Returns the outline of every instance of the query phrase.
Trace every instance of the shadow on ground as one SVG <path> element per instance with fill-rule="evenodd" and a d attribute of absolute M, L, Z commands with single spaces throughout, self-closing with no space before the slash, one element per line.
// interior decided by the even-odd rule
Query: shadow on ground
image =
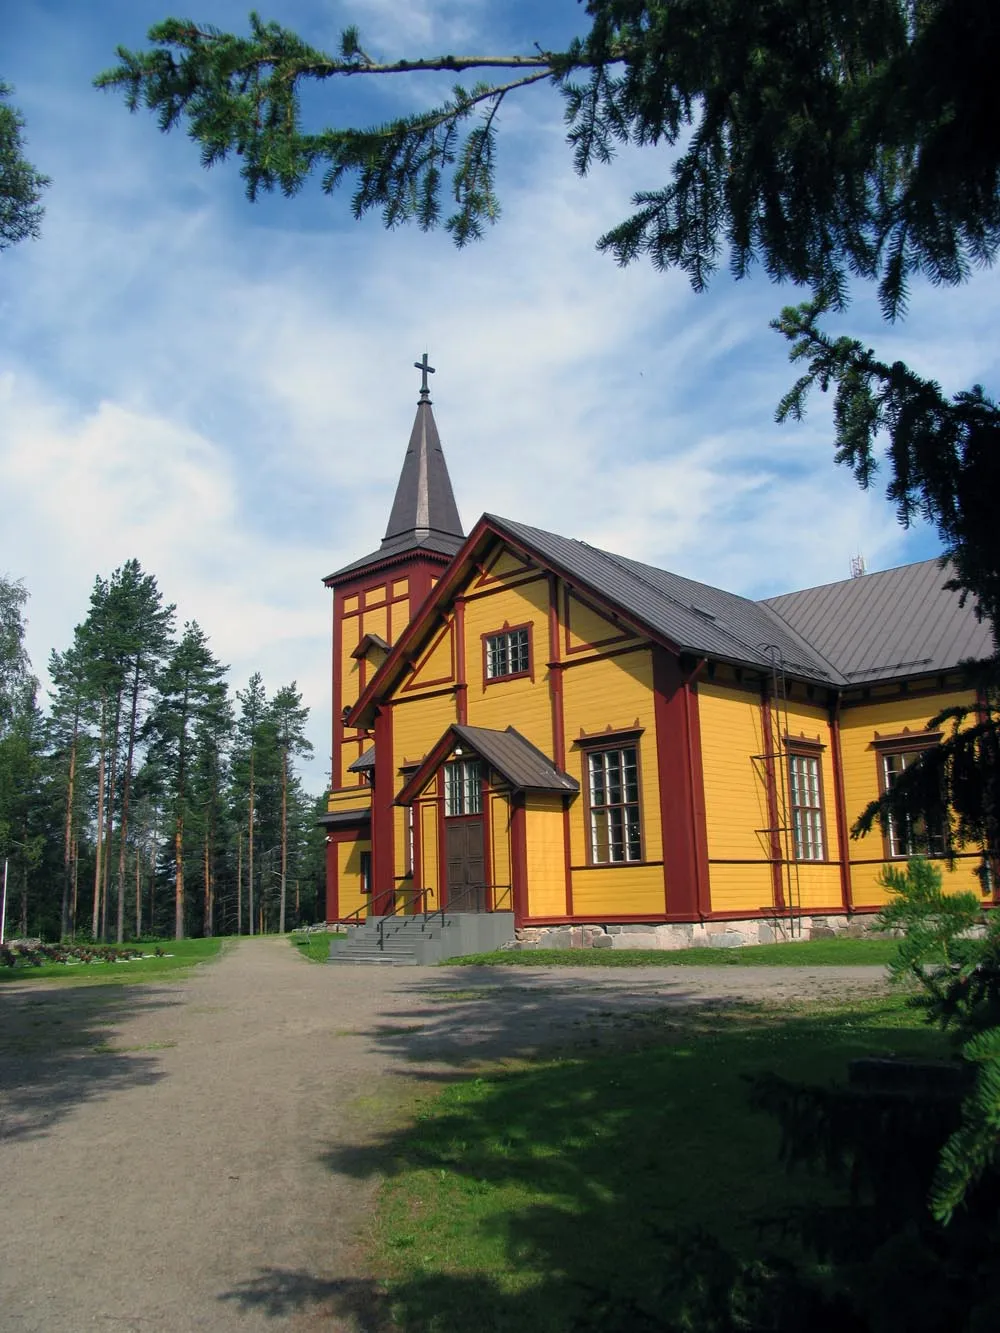
<path fill-rule="evenodd" d="M 452 1077 L 498 1060 L 522 1060 L 605 1045 L 610 1039 L 618 1044 L 639 1040 L 651 1022 L 662 1030 L 668 1011 L 676 1010 L 679 1016 L 730 1010 L 745 1003 L 739 994 L 708 999 L 678 975 L 677 980 L 643 971 L 631 976 L 568 976 L 557 973 L 463 967 L 420 979 L 407 987 L 408 1000 L 404 1022 L 381 1022 L 366 1032 L 370 1042 L 410 1067 L 411 1077 L 448 1080 Z"/>
<path fill-rule="evenodd" d="M 690 978 L 618 974 L 612 979 L 464 968 L 399 979 L 406 1005 L 387 1005 L 379 1022 L 355 1028 L 357 1038 L 392 1056 L 405 1077 L 441 1093 L 408 1123 L 328 1147 L 319 1158 L 333 1174 L 385 1181 L 378 1225 L 381 1281 L 325 1282 L 308 1273 L 268 1269 L 220 1298 L 279 1317 L 295 1310 L 331 1315 L 360 1330 L 401 1329 L 413 1333 L 512 1333 L 529 1328 L 544 1333 L 635 1333 L 664 1328 L 677 1299 L 673 1283 L 687 1262 L 671 1236 L 696 1227 L 753 1246 L 760 1210 L 809 1200 L 815 1183 L 783 1177 L 777 1167 L 777 1128 L 766 1116 L 747 1110 L 746 1075 L 768 1068 L 811 1080 L 841 1076 L 849 1057 L 877 1049 L 925 1050 L 936 1034 L 894 1028 L 871 1016 L 783 1014 L 750 1004 L 741 993 L 707 1000 Z"/>
<path fill-rule="evenodd" d="M 154 1055 L 138 1050 L 126 1050 L 115 1047 L 114 1034 L 117 1024 L 143 1011 L 178 1004 L 180 996 L 165 987 L 127 987 L 8 988 L 0 991 L 0 1141 L 43 1135 L 84 1100 L 106 1097 L 123 1088 L 156 1081 L 161 1075 Z"/>

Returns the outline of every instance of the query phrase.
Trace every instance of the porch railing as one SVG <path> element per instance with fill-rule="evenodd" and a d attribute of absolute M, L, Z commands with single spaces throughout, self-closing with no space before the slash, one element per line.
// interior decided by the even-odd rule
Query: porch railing
<path fill-rule="evenodd" d="M 396 903 L 390 912 L 386 913 L 379 918 L 377 929 L 378 940 L 377 947 L 384 952 L 384 930 L 386 922 L 400 915 L 419 915 L 422 909 L 425 920 L 427 915 L 426 906 L 427 897 L 434 894 L 434 890 L 429 888 L 424 888 L 406 891 L 403 901 Z M 423 903 L 423 908 L 417 907 L 413 912 L 405 910 L 411 906 L 417 906 L 412 900 L 417 900 Z"/>
<path fill-rule="evenodd" d="M 428 913 L 425 908 L 423 923 L 421 929 L 425 930 L 432 919 L 439 916 L 443 922 L 447 912 L 456 910 L 456 905 L 466 901 L 473 893 L 478 894 L 485 889 L 492 892 L 493 900 L 493 905 L 490 911 L 511 910 L 502 908 L 499 904 L 505 901 L 510 902 L 512 891 L 510 885 L 471 885 L 456 895 L 449 895 L 448 903 Z"/>

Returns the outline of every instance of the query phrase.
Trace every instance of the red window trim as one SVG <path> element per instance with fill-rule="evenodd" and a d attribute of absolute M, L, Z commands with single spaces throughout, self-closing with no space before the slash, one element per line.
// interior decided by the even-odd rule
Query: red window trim
<path fill-rule="evenodd" d="M 488 687 L 514 680 L 527 678 L 534 682 L 534 663 L 533 622 L 529 621 L 512 625 L 506 620 L 502 626 L 481 634 L 482 680 L 484 689 Z M 528 642 L 528 666 L 526 670 L 492 677 L 488 676 L 488 640 L 503 634 L 509 634 L 520 630 L 527 630 Z"/>
<path fill-rule="evenodd" d="M 623 743 L 612 736 L 610 744 L 605 733 L 598 743 L 584 744 L 582 739 L 577 742 L 585 751 L 583 792 L 584 790 L 585 845 L 587 858 L 587 868 L 617 868 L 627 866 L 633 867 L 650 864 L 646 859 L 645 819 L 643 805 L 642 756 L 638 737 L 626 739 Z M 591 778 L 589 764 L 586 760 L 591 754 L 621 750 L 629 746 L 635 747 L 637 782 L 639 796 L 640 856 L 638 860 L 608 861 L 598 861 L 594 859 L 593 837 L 591 819 L 592 810 L 591 797 Z"/>

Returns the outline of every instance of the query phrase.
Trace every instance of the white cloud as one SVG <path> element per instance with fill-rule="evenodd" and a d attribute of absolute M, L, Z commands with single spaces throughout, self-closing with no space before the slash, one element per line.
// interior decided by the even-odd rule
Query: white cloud
<path fill-rule="evenodd" d="M 873 567 L 928 554 L 928 544 L 906 539 L 878 494 L 862 495 L 847 472 L 832 467 L 828 405 L 817 399 L 804 426 L 776 428 L 772 408 L 792 378 L 784 346 L 766 323 L 794 295 L 757 281 L 736 287 L 721 273 L 708 296 L 694 297 L 680 274 L 663 277 L 642 266 L 623 271 L 593 250 L 595 237 L 626 213 L 633 189 L 650 184 L 652 158 L 636 151 L 582 182 L 572 174 L 554 99 L 527 99 L 508 115 L 503 219 L 482 244 L 457 253 L 445 237 L 346 222 L 346 200 L 267 201 L 255 210 L 240 201 L 234 168 L 203 174 L 190 145 L 92 94 L 78 103 L 65 95 L 32 129 L 56 179 L 42 243 L 4 259 L 7 288 L 0 307 L 0 476 L 5 508 L 0 567 L 25 576 L 32 595 L 30 644 L 37 670 L 83 616 L 92 580 L 135 554 L 185 619 L 198 619 L 239 684 L 259 666 L 270 689 L 296 677 L 312 709 L 313 785 L 319 787 L 328 749 L 329 599 L 319 579 L 380 541 L 412 419 L 418 378 L 409 366 L 426 348 L 435 366 L 435 409 L 465 524 L 487 508 L 756 596 L 845 576 L 850 555 L 862 548 Z M 916 293 L 912 321 L 887 335 L 863 301 L 842 325 L 960 385 L 997 372 L 992 320 L 997 278 L 989 274 L 961 293 Z M 484 6 L 396 5 L 366 0 L 358 22 L 387 43 L 436 42 L 484 22 Z"/>

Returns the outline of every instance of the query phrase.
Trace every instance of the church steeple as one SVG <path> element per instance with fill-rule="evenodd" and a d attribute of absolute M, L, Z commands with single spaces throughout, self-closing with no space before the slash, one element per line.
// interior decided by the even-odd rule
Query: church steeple
<path fill-rule="evenodd" d="M 398 549 L 422 544 L 431 535 L 463 539 L 464 535 L 430 400 L 427 376 L 435 372 L 424 352 L 422 362 L 413 363 L 422 373 L 422 384 L 416 414 L 382 546 Z"/>

